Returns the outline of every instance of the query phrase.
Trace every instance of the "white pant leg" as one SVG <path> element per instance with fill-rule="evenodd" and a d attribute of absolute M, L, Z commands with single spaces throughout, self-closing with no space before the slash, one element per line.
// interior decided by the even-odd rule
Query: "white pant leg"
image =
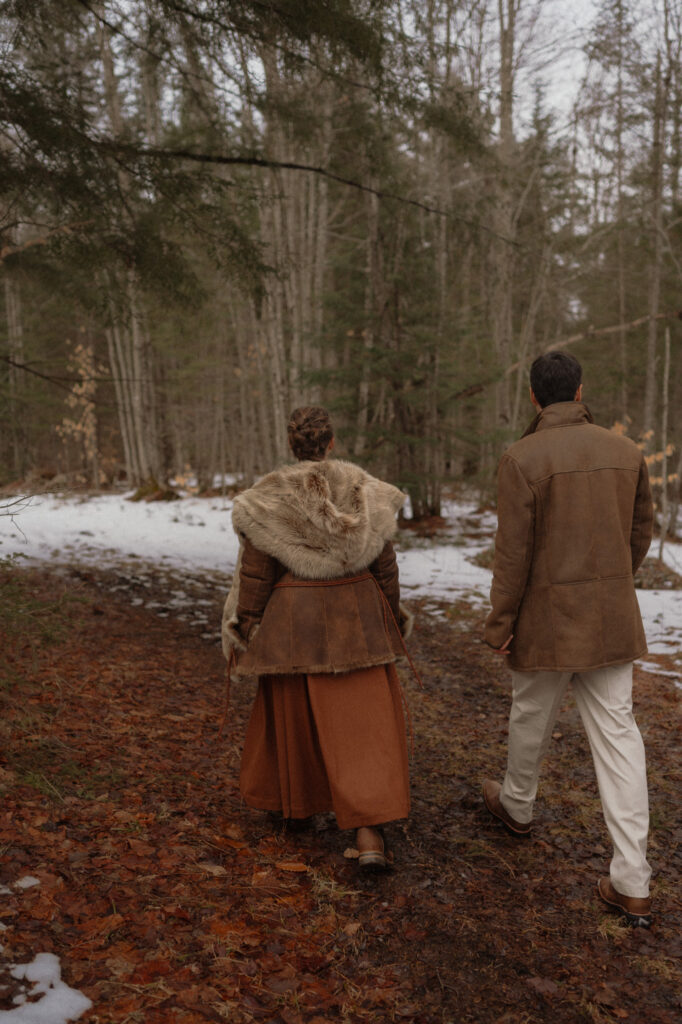
<path fill-rule="evenodd" d="M 550 671 L 522 672 L 512 671 L 512 704 L 509 721 L 508 754 L 507 770 L 500 794 L 501 803 L 507 812 L 519 823 L 530 823 L 537 790 L 540 765 L 548 746 L 553 726 L 564 694 L 573 673 Z"/>
<path fill-rule="evenodd" d="M 646 859 L 649 814 L 644 745 L 632 711 L 632 662 L 575 674 L 573 682 L 577 705 L 590 743 L 605 820 L 614 848 L 610 869 L 611 882 L 615 889 L 625 896 L 646 898 L 649 894 L 650 867 Z"/>

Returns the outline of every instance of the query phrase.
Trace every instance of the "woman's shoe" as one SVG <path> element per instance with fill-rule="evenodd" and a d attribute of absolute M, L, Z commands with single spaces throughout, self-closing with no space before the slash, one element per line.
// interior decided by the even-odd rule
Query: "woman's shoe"
<path fill-rule="evenodd" d="M 387 870 L 391 867 L 387 853 L 383 830 L 375 827 L 364 826 L 356 829 L 356 844 L 358 852 L 358 864 L 363 870 L 378 871 Z"/>

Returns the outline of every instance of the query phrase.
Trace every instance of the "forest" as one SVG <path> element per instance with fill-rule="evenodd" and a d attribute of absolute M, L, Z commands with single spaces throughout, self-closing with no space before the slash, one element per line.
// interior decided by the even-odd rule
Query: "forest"
<path fill-rule="evenodd" d="M 0 1022 L 109 1024 L 680 1024 L 682 940 L 679 714 L 682 674 L 682 0 L 0 0 Z M 294 820 L 246 806 L 238 780 L 254 682 L 232 679 L 219 643 L 222 610 L 240 552 L 230 521 L 238 490 L 289 457 L 286 426 L 291 409 L 310 403 L 329 408 L 337 435 L 335 453 L 409 493 L 409 514 L 395 534 L 401 592 L 417 622 L 399 672 L 410 751 L 410 816 L 387 824 L 387 872 L 362 873 L 354 830 L 341 830 L 331 812 Z M 657 507 L 657 538 L 635 581 L 649 649 L 635 664 L 635 713 L 647 749 L 653 927 L 631 929 L 596 892 L 611 848 L 586 735 L 575 704 L 565 701 L 550 735 L 532 834 L 508 835 L 482 800 L 482 780 L 503 777 L 509 743 L 510 679 L 506 659 L 483 643 L 495 533 L 495 474 L 500 455 L 531 421 L 527 371 L 536 355 L 554 349 L 572 352 L 584 368 L 584 399 L 599 424 L 631 438 L 645 451 Z"/>
<path fill-rule="evenodd" d="M 248 482 L 286 457 L 286 416 L 296 404 L 322 403 L 332 410 L 341 453 L 409 490 L 414 518 L 440 513 L 442 489 L 461 481 L 489 490 L 499 454 L 530 420 L 526 373 L 534 356 L 553 347 L 567 347 L 584 364 L 586 400 L 599 424 L 625 432 L 647 448 L 662 515 L 676 522 L 682 465 L 682 195 L 682 1 L 610 0 L 569 7 L 551 0 L 71 0 L 1 0 L 0 5 L 0 261 L 0 483 L 35 492 L 52 487 L 164 486 L 173 478 L 192 475 L 203 490 L 227 472 Z"/>

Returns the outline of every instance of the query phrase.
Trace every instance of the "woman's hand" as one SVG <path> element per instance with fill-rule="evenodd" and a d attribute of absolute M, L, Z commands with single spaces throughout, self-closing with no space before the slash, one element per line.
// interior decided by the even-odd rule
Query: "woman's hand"
<path fill-rule="evenodd" d="M 498 648 L 493 648 L 493 652 L 507 657 L 510 653 L 509 649 L 508 649 L 514 634 L 510 634 L 509 636 L 502 646 Z"/>

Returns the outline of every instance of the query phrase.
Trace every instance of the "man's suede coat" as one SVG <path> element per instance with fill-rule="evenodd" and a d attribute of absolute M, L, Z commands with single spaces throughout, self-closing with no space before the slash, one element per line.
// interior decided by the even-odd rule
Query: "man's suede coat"
<path fill-rule="evenodd" d="M 561 402 L 544 407 L 521 440 L 511 445 L 501 460 L 498 475 L 498 529 L 496 537 L 490 612 L 485 625 L 485 641 L 494 648 L 500 648 L 512 633 L 509 663 L 517 671 L 553 670 L 580 671 L 630 661 L 646 653 L 646 643 L 633 578 L 648 549 L 652 537 L 653 511 L 647 468 L 642 453 L 632 441 L 595 425 L 587 406 L 578 402 Z"/>
<path fill-rule="evenodd" d="M 407 632 L 409 615 L 400 606 L 397 562 L 390 539 L 396 531 L 396 515 L 405 498 L 398 489 L 374 478 L 355 465 L 338 460 L 303 462 L 274 471 L 234 500 L 233 522 L 241 543 L 234 584 L 226 602 L 223 618 L 223 647 L 226 657 L 234 659 L 234 675 L 269 675 L 299 673 L 336 673 L 392 662 L 403 651 L 399 631 Z"/>

